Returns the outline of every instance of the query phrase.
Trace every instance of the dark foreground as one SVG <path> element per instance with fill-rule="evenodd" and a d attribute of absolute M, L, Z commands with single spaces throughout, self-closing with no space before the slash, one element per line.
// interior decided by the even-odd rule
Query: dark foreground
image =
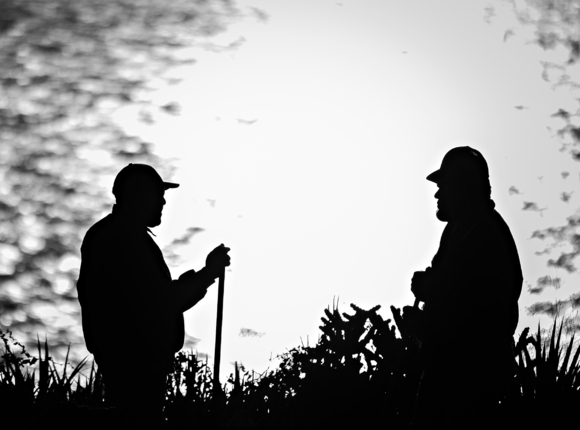
<path fill-rule="evenodd" d="M 260 375 L 239 366 L 223 387 L 224 391 L 214 391 L 210 367 L 189 351 L 176 354 L 173 375 L 168 379 L 165 411 L 166 428 L 300 428 L 309 427 L 366 428 L 379 425 L 391 429 L 406 429 L 410 421 L 422 367 L 420 347 L 412 337 L 398 334 L 405 331 L 398 309 L 392 308 L 395 324 L 377 314 L 379 306 L 367 311 L 352 305 L 355 314 L 340 313 L 337 308 L 325 311 L 320 339 L 315 346 L 299 346 L 282 355 L 279 367 Z M 34 357 L 7 333 L 1 333 L 4 346 L 0 363 L 0 400 L 3 426 L 25 428 L 114 428 L 121 418 L 119 412 L 103 404 L 103 385 L 97 368 L 84 362 L 73 368 L 67 365 L 58 367 L 52 362 L 46 344 L 38 346 L 38 356 Z M 565 344 L 561 328 L 554 326 L 548 339 L 542 339 L 539 327 L 536 336 L 529 336 L 527 328 L 521 334 L 515 349 L 517 366 L 516 381 L 520 395 L 507 403 L 504 412 L 511 425 L 530 429 L 579 424 L 574 412 L 580 401 L 580 348 L 574 348 L 573 338 Z M 482 354 L 486 348 L 486 333 L 473 340 L 481 343 Z M 138 377 L 131 374 L 128 363 L 128 377 Z"/>

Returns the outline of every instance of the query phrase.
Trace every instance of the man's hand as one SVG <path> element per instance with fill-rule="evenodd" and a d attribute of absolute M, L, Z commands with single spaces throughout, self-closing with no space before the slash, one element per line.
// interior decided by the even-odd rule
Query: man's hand
<path fill-rule="evenodd" d="M 413 306 L 404 306 L 403 311 L 402 320 L 406 330 L 420 340 L 424 339 L 424 333 L 425 329 L 424 324 L 424 318 L 423 311 L 417 307 Z"/>
<path fill-rule="evenodd" d="M 426 289 L 426 281 L 428 277 L 427 273 L 424 271 L 415 271 L 411 283 L 411 290 L 417 299 L 421 301 L 425 301 Z"/>
<path fill-rule="evenodd" d="M 221 244 L 209 253 L 206 259 L 206 264 L 205 268 L 208 272 L 214 279 L 220 276 L 225 267 L 230 266 L 231 259 L 228 253 L 231 249 Z"/>

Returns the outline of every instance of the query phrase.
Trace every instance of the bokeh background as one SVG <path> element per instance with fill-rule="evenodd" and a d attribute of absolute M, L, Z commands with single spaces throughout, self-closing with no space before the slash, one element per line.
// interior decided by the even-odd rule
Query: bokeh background
<path fill-rule="evenodd" d="M 580 328 L 576 312 L 580 289 L 577 267 L 580 244 L 579 184 L 580 136 L 580 2 L 572 0 L 473 1 L 449 0 L 236 0 L 2 0 L 0 14 L 0 329 L 9 330 L 30 347 L 46 337 L 56 361 L 62 361 L 70 344 L 73 363 L 86 356 L 75 287 L 80 261 L 80 244 L 87 228 L 111 210 L 113 176 L 129 162 L 150 163 L 181 188 L 168 191 L 162 225 L 153 230 L 175 277 L 185 270 L 203 268 L 206 254 L 221 242 L 230 247 L 233 263 L 226 276 L 222 372 L 229 375 L 235 361 L 259 372 L 275 365 L 277 355 L 301 343 L 315 343 L 323 310 L 335 304 L 346 310 L 351 302 L 368 309 L 380 303 L 383 317 L 390 318 L 388 307 L 411 304 L 410 280 L 413 272 L 429 265 L 444 225 L 435 219 L 435 185 L 425 180 L 450 148 L 464 144 L 479 149 L 489 162 L 493 198 L 516 238 L 525 276 L 519 330 L 540 324 L 547 329 L 555 317 L 565 318 L 569 334 Z M 187 347 L 212 360 L 217 296 L 214 287 L 202 302 L 186 313 Z M 129 344 L 123 355 L 156 346 Z M 148 324 L 156 324 L 156 315 L 148 315 Z"/>

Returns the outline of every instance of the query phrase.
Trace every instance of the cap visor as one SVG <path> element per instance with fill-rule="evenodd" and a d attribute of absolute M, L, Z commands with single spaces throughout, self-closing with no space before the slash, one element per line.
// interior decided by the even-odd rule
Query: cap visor
<path fill-rule="evenodd" d="M 179 184 L 175 183 L 165 182 L 163 182 L 164 188 L 167 189 L 175 188 L 179 187 Z"/>
<path fill-rule="evenodd" d="M 426 177 L 426 179 L 432 182 L 437 183 L 440 178 L 441 175 L 440 170 L 436 170 L 438 171 L 435 171 Z"/>

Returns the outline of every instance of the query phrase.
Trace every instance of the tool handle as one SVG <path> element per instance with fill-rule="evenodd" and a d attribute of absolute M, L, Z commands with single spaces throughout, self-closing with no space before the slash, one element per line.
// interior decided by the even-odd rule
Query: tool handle
<path fill-rule="evenodd" d="M 217 312 L 216 327 L 216 337 L 214 359 L 214 390 L 222 389 L 219 380 L 219 375 L 221 356 L 221 344 L 222 332 L 223 310 L 224 295 L 225 273 L 225 266 L 222 272 L 219 277 L 218 296 Z"/>

